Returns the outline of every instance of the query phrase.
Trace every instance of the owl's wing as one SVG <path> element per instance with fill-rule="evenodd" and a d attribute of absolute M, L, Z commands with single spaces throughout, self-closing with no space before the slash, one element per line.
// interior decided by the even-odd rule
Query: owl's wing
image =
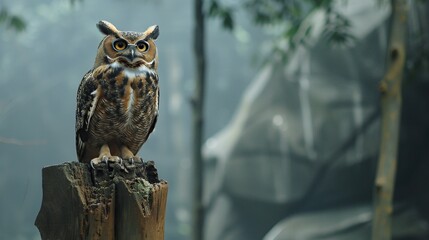
<path fill-rule="evenodd" d="M 157 122 L 158 114 L 158 112 L 155 116 L 150 128 L 148 133 L 146 137 L 146 141 L 147 140 L 149 136 L 153 131 Z"/>
<path fill-rule="evenodd" d="M 157 108 L 156 113 L 156 114 L 153 121 L 148 133 L 147 138 L 146 136 L 146 140 L 153 131 L 156 125 L 158 117 L 159 111 L 159 105 L 160 91 L 158 87 L 157 92 L 157 98 L 156 105 L 157 103 L 156 110 Z"/>
<path fill-rule="evenodd" d="M 139 150 L 145 141 L 146 143 L 146 141 L 151 133 L 154 131 L 157 121 L 158 117 L 159 102 L 157 99 L 156 103 L 157 101 L 157 109 L 155 115 L 148 132 L 144 140 L 140 145 L 139 148 Z M 158 96 L 157 97 L 159 100 L 159 89 L 158 87 L 157 94 Z"/>
<path fill-rule="evenodd" d="M 77 154 L 79 161 L 82 161 L 85 151 L 85 143 L 88 139 L 89 135 L 88 131 L 91 118 L 94 113 L 96 107 L 98 102 L 99 94 L 97 90 L 98 86 L 97 82 L 93 78 L 92 70 L 85 74 L 79 86 L 77 94 L 76 122 L 75 130 L 76 132 L 76 148 Z"/>

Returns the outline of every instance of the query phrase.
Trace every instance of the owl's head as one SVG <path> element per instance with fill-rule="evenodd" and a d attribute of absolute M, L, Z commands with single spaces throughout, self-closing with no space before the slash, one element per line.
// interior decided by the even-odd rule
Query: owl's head
<path fill-rule="evenodd" d="M 100 21 L 97 25 L 98 29 L 104 34 L 106 35 L 99 45 L 94 67 L 95 68 L 104 64 L 118 64 L 121 66 L 129 68 L 138 68 L 143 66 L 156 71 L 158 63 L 157 50 L 155 42 L 159 34 L 159 29 L 157 25 L 152 26 L 143 32 L 120 31 L 112 24 L 106 21 Z"/>

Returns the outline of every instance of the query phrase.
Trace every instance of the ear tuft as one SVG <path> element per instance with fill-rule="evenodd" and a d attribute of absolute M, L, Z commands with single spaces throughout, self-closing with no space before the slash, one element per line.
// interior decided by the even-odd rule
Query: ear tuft
<path fill-rule="evenodd" d="M 105 34 L 106 35 L 112 35 L 118 36 L 118 34 L 119 30 L 111 23 L 104 20 L 102 20 L 98 22 L 97 26 L 101 33 Z"/>
<path fill-rule="evenodd" d="M 158 25 L 154 25 L 150 27 L 146 30 L 147 36 L 147 38 L 152 38 L 150 39 L 156 40 L 158 38 L 159 34 L 159 29 Z"/>

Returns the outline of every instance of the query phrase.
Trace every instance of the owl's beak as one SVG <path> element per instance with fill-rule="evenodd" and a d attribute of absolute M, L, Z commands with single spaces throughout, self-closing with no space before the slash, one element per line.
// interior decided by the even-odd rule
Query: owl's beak
<path fill-rule="evenodd" d="M 131 55 L 130 53 L 131 57 L 132 61 L 135 57 L 135 48 L 134 46 L 131 50 Z"/>
<path fill-rule="evenodd" d="M 136 57 L 136 46 L 130 45 L 129 48 L 129 53 L 126 55 L 125 56 L 129 63 L 133 63 L 135 61 Z"/>
<path fill-rule="evenodd" d="M 123 54 L 123 55 L 118 58 L 119 62 L 126 66 L 130 68 L 136 68 L 141 66 L 142 63 L 143 65 L 142 59 L 136 54 L 137 52 L 136 46 L 130 44 L 129 43 L 128 48 Z"/>

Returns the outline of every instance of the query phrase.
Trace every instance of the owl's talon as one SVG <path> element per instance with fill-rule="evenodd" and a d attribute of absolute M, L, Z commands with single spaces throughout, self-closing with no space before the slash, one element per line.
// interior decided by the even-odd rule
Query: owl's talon
<path fill-rule="evenodd" d="M 105 163 L 107 166 L 109 158 L 106 156 L 102 156 L 101 159 L 101 161 Z"/>
<path fill-rule="evenodd" d="M 114 156 L 116 157 L 112 157 L 111 161 L 111 165 L 115 168 L 119 170 L 124 168 L 122 164 L 123 164 L 123 162 L 122 158 L 118 157 Z"/>
<path fill-rule="evenodd" d="M 122 158 L 121 158 L 117 156 L 114 156 L 109 159 L 110 161 L 108 162 L 115 164 L 121 165 L 122 163 Z"/>
<path fill-rule="evenodd" d="M 103 166 L 107 167 L 112 164 L 116 164 L 120 166 L 122 166 L 123 162 L 122 158 L 121 158 L 117 156 L 100 156 L 102 157 L 92 159 L 90 162 L 92 169 L 96 169 L 101 163 L 104 163 Z"/>
<path fill-rule="evenodd" d="M 94 170 L 95 170 L 94 163 L 93 165 L 93 160 L 91 160 L 90 163 L 91 168 Z"/>
<path fill-rule="evenodd" d="M 126 160 L 125 165 L 124 165 L 126 169 L 134 169 L 135 167 L 134 163 L 134 159 L 132 157 L 127 159 Z"/>
<path fill-rule="evenodd" d="M 95 158 L 91 160 L 90 163 L 90 164 L 92 168 L 93 169 L 95 170 L 97 165 L 99 165 L 102 161 L 103 163 L 103 158 Z"/>
<path fill-rule="evenodd" d="M 136 166 L 140 167 L 144 167 L 144 162 L 142 158 L 136 156 L 135 159 L 136 157 L 135 164 Z"/>
<path fill-rule="evenodd" d="M 129 170 L 138 168 L 139 167 L 144 166 L 143 161 L 140 157 L 134 156 L 133 157 L 125 158 L 125 160 L 126 160 L 124 165 L 126 169 L 130 169 Z"/>

